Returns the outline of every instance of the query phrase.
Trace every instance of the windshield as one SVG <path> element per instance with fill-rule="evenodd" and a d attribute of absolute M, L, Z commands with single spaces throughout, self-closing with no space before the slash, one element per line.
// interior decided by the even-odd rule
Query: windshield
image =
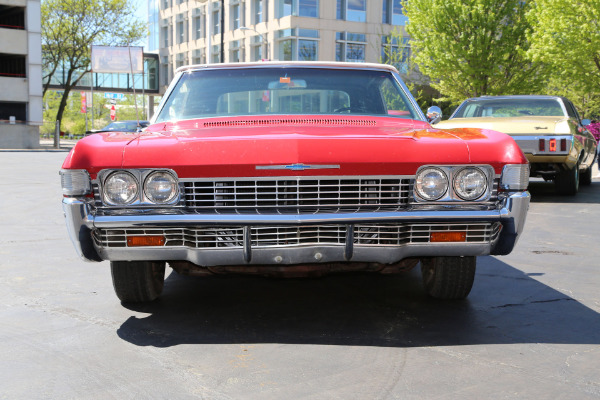
<path fill-rule="evenodd" d="M 399 118 L 420 119 L 419 113 L 414 109 L 407 95 L 390 72 L 371 70 L 306 68 L 263 67 L 204 70 L 187 72 L 182 75 L 157 116 L 156 122 L 211 117 L 246 115 L 319 114 L 364 115 L 384 115 Z"/>
<path fill-rule="evenodd" d="M 557 99 L 533 99 L 529 98 L 517 99 L 508 99 L 484 99 L 468 100 L 463 103 L 452 118 L 497 117 L 541 116 L 565 116 L 560 103 Z"/>
<path fill-rule="evenodd" d="M 115 131 L 136 132 L 138 125 L 138 121 L 120 121 L 118 122 L 113 122 L 108 125 L 101 130 L 103 131 Z M 140 127 L 142 128 L 148 126 L 148 123 L 145 121 L 140 121 Z"/>

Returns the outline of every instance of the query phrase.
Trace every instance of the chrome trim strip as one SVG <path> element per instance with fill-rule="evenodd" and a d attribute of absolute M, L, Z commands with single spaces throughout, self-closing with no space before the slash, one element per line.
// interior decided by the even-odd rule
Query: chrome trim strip
<path fill-rule="evenodd" d="M 309 165 L 301 163 L 295 163 L 297 164 L 281 165 L 274 165 L 256 166 L 255 168 L 258 170 L 284 170 L 301 171 L 309 169 L 309 170 L 326 169 L 340 169 L 340 165 Z"/>
<path fill-rule="evenodd" d="M 511 135 L 511 136 L 519 146 L 524 153 L 533 155 L 558 156 L 568 155 L 569 154 L 573 144 L 573 135 Z M 557 151 L 550 152 L 549 147 L 549 139 L 556 139 L 557 143 Z M 567 139 L 567 151 L 560 151 L 560 139 Z M 545 151 L 539 151 L 539 140 L 542 139 L 545 141 Z"/>

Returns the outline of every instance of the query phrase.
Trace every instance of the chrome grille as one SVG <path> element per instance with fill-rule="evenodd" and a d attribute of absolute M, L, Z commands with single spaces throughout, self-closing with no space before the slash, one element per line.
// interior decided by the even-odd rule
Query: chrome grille
<path fill-rule="evenodd" d="M 319 245 L 345 246 L 348 229 L 352 229 L 353 242 L 355 246 L 400 246 L 411 244 L 429 243 L 431 232 L 466 232 L 466 243 L 490 243 L 498 237 L 501 227 L 500 223 L 485 223 L 451 224 L 435 223 L 437 224 L 376 224 L 342 225 L 289 226 L 267 227 L 250 227 L 250 247 L 255 248 L 262 248 Z M 149 236 L 160 235 L 165 237 L 165 247 L 214 248 L 244 248 L 244 228 L 240 226 L 236 227 L 208 227 L 154 229 L 95 229 L 93 235 L 96 245 L 104 248 L 127 247 L 127 236 Z"/>
<path fill-rule="evenodd" d="M 365 225 L 355 225 L 354 238 L 356 245 L 387 246 L 398 246 L 409 243 L 413 244 L 420 243 L 429 243 L 431 234 L 439 232 L 466 232 L 466 243 L 485 243 L 495 240 L 500 231 L 500 224 L 481 223 L 483 224 L 411 224 L 399 225 L 395 224 Z"/>
<path fill-rule="evenodd" d="M 311 177 L 307 178 L 239 179 L 184 181 L 185 192 L 184 196 L 186 209 L 200 213 L 214 212 L 219 213 L 257 213 L 261 214 L 276 213 L 356 212 L 363 211 L 397 210 L 408 204 L 411 180 L 391 177 L 362 177 L 356 178 Z"/>

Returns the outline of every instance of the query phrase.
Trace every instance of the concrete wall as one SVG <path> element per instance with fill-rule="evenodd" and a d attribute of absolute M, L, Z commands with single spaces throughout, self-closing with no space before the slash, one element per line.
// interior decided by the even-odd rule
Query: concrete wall
<path fill-rule="evenodd" d="M 0 123 L 0 149 L 35 149 L 40 147 L 39 140 L 39 127 L 21 124 L 16 124 L 12 125 L 7 123 Z"/>
<path fill-rule="evenodd" d="M 21 102 L 29 102 L 28 91 L 28 78 L 22 78 L 4 77 L 0 76 L 0 101 Z"/>
<path fill-rule="evenodd" d="M 27 42 L 28 36 L 27 31 L 23 30 L 0 28 L 0 38 L 2 38 L 0 41 L 0 53 L 15 54 L 25 55 L 27 51 L 28 46 Z"/>

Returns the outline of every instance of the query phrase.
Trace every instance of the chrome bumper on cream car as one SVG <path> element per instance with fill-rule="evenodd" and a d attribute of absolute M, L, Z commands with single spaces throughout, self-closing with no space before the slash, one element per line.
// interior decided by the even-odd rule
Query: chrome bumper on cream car
<path fill-rule="evenodd" d="M 63 207 L 70 237 L 80 257 L 89 261 L 110 260 L 114 261 L 147 260 L 188 261 L 201 266 L 260 264 L 266 265 L 341 262 L 347 261 L 360 262 L 394 263 L 409 257 L 503 255 L 511 252 L 523 229 L 530 200 L 529 192 L 517 192 L 500 199 L 498 208 L 489 210 L 423 209 L 377 212 L 259 215 L 227 214 L 202 214 L 154 213 L 94 215 L 91 204 L 76 198 L 63 198 Z M 162 246 L 129 247 L 127 241 L 128 236 L 161 236 L 166 239 Z M 435 232 L 465 232 L 464 242 L 430 242 L 430 235 Z"/>

